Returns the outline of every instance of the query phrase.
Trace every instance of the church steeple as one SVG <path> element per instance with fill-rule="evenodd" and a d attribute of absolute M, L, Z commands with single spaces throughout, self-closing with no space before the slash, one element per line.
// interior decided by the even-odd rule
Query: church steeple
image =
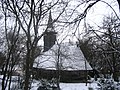
<path fill-rule="evenodd" d="M 55 43 L 56 39 L 56 34 L 57 34 L 54 30 L 53 21 L 51 13 L 51 12 L 50 10 L 49 15 L 47 27 L 47 29 L 44 36 L 44 52 L 49 50 Z"/>
<path fill-rule="evenodd" d="M 49 17 L 47 27 L 47 31 L 54 31 L 53 22 L 52 15 L 51 14 L 51 10 L 49 13 Z"/>

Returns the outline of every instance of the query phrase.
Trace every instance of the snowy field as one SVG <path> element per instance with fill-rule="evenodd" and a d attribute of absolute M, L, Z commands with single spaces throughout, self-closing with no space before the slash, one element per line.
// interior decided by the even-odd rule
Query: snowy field
<path fill-rule="evenodd" d="M 102 84 L 100 82 L 98 87 L 98 81 L 93 81 L 95 80 L 91 79 L 92 83 L 87 83 L 87 86 L 86 83 L 60 83 L 60 86 L 61 90 L 103 90 L 103 89 L 100 89 L 100 85 L 102 85 L 102 88 L 108 87 L 107 88 L 107 89 L 104 90 L 119 90 L 120 90 L 120 82 L 118 82 L 118 83 L 113 81 L 113 79 L 104 79 L 106 83 L 102 83 Z M 10 88 L 10 90 L 21 90 L 23 89 L 19 89 L 21 85 L 19 84 L 18 83 L 18 77 L 14 76 L 13 78 L 12 76 L 12 82 Z M 32 81 L 31 89 L 29 90 L 38 90 L 38 87 L 44 85 L 40 83 L 42 83 L 42 79 L 41 81 L 35 80 Z M 47 82 L 45 86 L 49 87 L 48 88 L 47 87 L 48 90 L 52 90 L 51 86 L 53 86 L 56 84 L 53 82 L 50 84 L 50 82 Z M 3 88 L 1 88 L 2 82 L 2 76 L 0 76 L 0 90 Z M 114 89 L 109 89 L 108 88 L 112 88 L 110 87 L 114 87 Z M 6 89 L 7 90 L 8 90 L 8 84 Z M 49 88 L 50 85 L 50 88 L 51 89 L 48 89 Z M 39 90 L 41 90 L 40 88 Z M 9 80 L 8 81 L 9 83 Z"/>
<path fill-rule="evenodd" d="M 96 88 L 100 88 L 97 86 L 97 83 L 90 83 L 92 84 L 89 83 L 88 82 L 86 87 L 86 83 L 60 83 L 60 86 L 61 90 L 89 90 L 90 86 L 91 88 L 92 86 L 93 90 L 99 90 Z M 34 81 L 32 85 L 32 89 L 30 90 L 37 90 L 38 86 L 39 86 L 39 82 L 38 81 Z"/>
<path fill-rule="evenodd" d="M 95 90 L 97 90 L 97 88 L 98 88 L 96 83 L 88 84 L 87 83 L 87 87 L 85 83 L 60 83 L 60 86 L 61 90 L 90 90 L 87 88 L 91 87 Z M 35 84 L 31 90 L 37 90 L 37 86 Z"/>
<path fill-rule="evenodd" d="M 87 89 L 91 87 L 95 89 L 93 90 L 97 90 L 97 84 L 96 83 L 88 84 L 87 83 L 87 87 L 85 83 L 71 83 L 65 84 L 67 83 L 61 83 L 60 86 L 61 86 L 61 90 L 89 90 Z"/>
<path fill-rule="evenodd" d="M 97 90 L 97 84 L 96 83 L 89 84 L 88 82 L 86 87 L 86 83 L 60 83 L 60 88 L 61 88 L 61 90 L 90 90 L 88 89 L 90 87 L 94 88 L 94 90 Z M 31 90 L 37 90 L 38 87 L 40 86 L 40 82 L 36 80 L 33 80 L 32 87 Z M 12 89 L 15 88 L 16 86 L 18 86 L 18 83 L 16 83 L 17 76 L 16 78 L 14 77 L 14 82 L 11 83 L 11 90 L 18 90 L 18 89 Z M 1 79 L 0 79 L 0 85 L 1 85 L 2 83 L 1 83 L 2 82 Z M 0 76 L 0 78 L 2 78 L 2 76 Z M 1 86 L 0 86 L 0 90 L 1 90 Z M 6 90 L 9 90 L 6 88 Z M 20 90 L 20 89 L 19 90 Z"/>

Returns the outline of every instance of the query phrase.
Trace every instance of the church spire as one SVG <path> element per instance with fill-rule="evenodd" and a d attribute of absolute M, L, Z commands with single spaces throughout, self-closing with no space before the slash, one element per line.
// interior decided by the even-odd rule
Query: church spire
<path fill-rule="evenodd" d="M 56 34 L 57 34 L 54 29 L 53 24 L 52 15 L 51 14 L 51 10 L 49 13 L 49 17 L 46 31 L 43 39 L 44 39 L 44 52 L 49 50 L 55 43 L 56 39 Z"/>
<path fill-rule="evenodd" d="M 51 13 L 51 10 L 49 13 L 49 17 L 47 27 L 48 32 L 49 30 L 52 31 L 53 31 L 54 27 L 53 26 L 53 21 Z"/>

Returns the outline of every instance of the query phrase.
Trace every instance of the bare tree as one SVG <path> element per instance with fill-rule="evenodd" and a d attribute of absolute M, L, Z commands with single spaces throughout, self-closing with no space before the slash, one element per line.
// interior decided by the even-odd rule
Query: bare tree
<path fill-rule="evenodd" d="M 2 5 L 3 11 L 7 12 L 5 14 L 5 15 L 8 14 L 8 15 L 12 15 L 12 17 L 16 19 L 16 23 L 18 23 L 20 28 L 19 28 L 21 33 L 22 31 L 25 34 L 26 38 L 26 43 L 25 48 L 26 46 L 25 64 L 25 77 L 24 86 L 24 90 L 26 90 L 30 89 L 30 82 L 32 71 L 33 63 L 35 58 L 35 54 L 38 42 L 44 34 L 44 33 L 46 29 L 44 30 L 39 30 L 44 28 L 41 28 L 42 26 L 46 24 L 45 19 L 48 12 L 52 7 L 53 9 L 55 5 L 61 5 L 59 4 L 63 5 L 63 6 L 60 12 L 59 13 L 59 14 L 54 21 L 55 23 L 57 20 L 65 10 L 65 9 L 67 5 L 67 3 L 63 3 L 63 1 L 56 0 L 55 2 L 51 1 L 49 2 L 42 0 L 35 1 L 33 0 L 26 0 L 18 1 L 4 0 L 2 1 Z M 4 81 L 3 83 L 3 88 L 4 86 Z M 47 26 L 43 27 L 46 28 L 46 27 Z M 6 27 L 5 30 L 7 29 Z M 7 18 L 9 18 L 8 16 Z M 4 90 L 4 88 L 2 89 Z M 44 23 L 45 21 L 45 24 Z M 7 25 L 6 26 L 7 28 Z M 39 34 L 40 33 L 42 34 Z M 8 64 L 7 65 L 8 67 Z"/>
<path fill-rule="evenodd" d="M 103 24 L 103 28 L 105 31 L 104 36 L 103 36 L 107 44 L 107 47 L 106 48 L 108 52 L 105 54 L 109 57 L 109 61 L 107 61 L 112 63 L 109 63 L 111 68 L 111 71 L 113 74 L 114 79 L 117 80 L 116 77 L 117 79 L 117 75 L 118 69 L 117 69 L 119 65 L 119 60 L 118 56 L 120 55 L 119 50 L 119 43 L 120 45 L 119 40 L 119 27 L 120 29 L 119 23 L 119 19 L 118 19 L 114 17 L 108 17 L 103 21 L 104 23 Z"/>
<path fill-rule="evenodd" d="M 96 59 L 95 62 L 96 60 L 96 65 L 95 67 L 102 71 L 103 74 L 110 73 L 108 74 L 113 74 L 113 78 L 116 80 L 117 80 L 117 76 L 119 73 L 119 69 L 118 71 L 119 65 L 119 57 L 120 53 L 119 48 L 120 43 L 119 42 L 120 37 L 119 32 L 119 27 L 120 29 L 119 22 L 119 18 L 118 20 L 116 16 L 111 15 L 111 17 L 105 17 L 103 20 L 103 25 L 101 26 L 98 25 L 98 28 L 100 29 L 91 28 L 87 28 L 89 29 L 88 31 L 92 32 L 91 38 L 95 38 L 91 41 L 93 42 L 89 42 L 88 45 L 91 43 L 93 44 L 92 48 L 90 49 L 92 49 L 91 53 L 93 53 L 93 55 L 91 59 Z M 90 64 L 94 65 L 94 61 L 93 63 Z"/>
<path fill-rule="evenodd" d="M 64 27 L 74 24 L 73 27 L 76 23 L 76 27 L 78 26 L 83 18 L 85 18 L 88 12 L 88 10 L 98 2 L 101 0 L 94 0 L 96 1 L 90 0 L 79 2 L 79 4 L 75 7 L 72 10 L 68 8 L 70 0 L 65 1 L 61 0 L 52 1 L 38 0 L 3 0 L 1 1 L 2 5 L 2 8 L 4 12 L 5 18 L 5 29 L 6 31 L 8 27 L 11 27 L 7 24 L 6 20 L 11 18 L 10 17 L 14 18 L 15 22 L 19 25 L 17 27 L 20 31 L 20 32 L 25 34 L 26 38 L 25 43 L 26 41 L 25 49 L 26 47 L 25 58 L 25 70 L 24 74 L 25 74 L 24 86 L 24 90 L 29 90 L 30 88 L 30 81 L 32 73 L 33 65 L 34 60 L 36 56 L 35 55 L 36 50 L 38 43 L 38 42 L 42 37 L 44 34 L 46 30 L 46 20 L 48 12 L 52 9 L 58 11 L 56 15 L 56 17 L 53 21 L 52 23 L 58 22 L 55 24 L 60 23 L 64 23 L 61 25 L 65 24 Z M 84 12 L 79 14 L 77 12 L 77 16 L 73 19 L 75 11 L 77 11 L 78 7 L 79 7 L 84 3 L 88 3 L 88 5 L 85 9 Z M 3 79 L 3 88 L 4 86 L 4 82 L 5 76 Z M 6 64 L 6 70 L 7 68 L 9 63 Z M 64 22 L 63 20 L 62 22 L 63 16 L 64 18 Z M 11 47 L 10 54 L 12 49 Z M 16 41 L 13 43 L 14 44 Z M 70 12 L 71 10 L 71 14 Z M 44 25 L 44 29 L 43 27 Z M 2 89 L 4 90 L 4 88 Z M 94 2 L 91 2 L 92 1 Z M 58 9 L 59 7 L 59 10 Z M 11 24 L 12 26 L 12 23 Z"/>
<path fill-rule="evenodd" d="M 8 13 L 7 15 L 5 8 L 3 11 L 5 21 L 4 23 L 5 35 L 4 39 L 5 39 L 3 43 L 6 45 L 6 50 L 4 47 L 5 51 L 5 54 L 4 52 L 5 57 L 6 57 L 4 61 L 4 65 L 2 69 L 3 74 L 2 83 L 2 90 L 5 90 L 8 84 L 8 89 L 10 89 L 11 81 L 11 77 L 13 73 L 15 64 L 18 63 L 19 59 L 19 55 L 17 51 L 19 51 L 16 49 L 18 49 L 17 45 L 18 41 L 18 37 L 20 29 L 18 24 L 15 20 L 15 22 L 13 26 L 10 27 L 12 28 L 8 28 Z M 8 82 L 9 79 L 9 84 Z"/>

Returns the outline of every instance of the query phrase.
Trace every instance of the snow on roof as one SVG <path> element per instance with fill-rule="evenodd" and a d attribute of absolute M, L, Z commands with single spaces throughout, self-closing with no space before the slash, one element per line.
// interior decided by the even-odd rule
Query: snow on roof
<path fill-rule="evenodd" d="M 58 63 L 59 62 L 60 69 L 63 70 L 87 70 L 85 69 L 90 70 L 92 70 L 91 66 L 89 64 L 85 58 L 82 52 L 79 47 L 76 46 L 78 45 L 67 43 L 64 43 L 60 44 L 56 45 L 58 44 L 56 44 L 49 50 L 45 52 L 43 52 L 43 54 L 36 58 L 34 63 L 33 67 L 38 68 L 52 69 L 56 70 Z"/>

